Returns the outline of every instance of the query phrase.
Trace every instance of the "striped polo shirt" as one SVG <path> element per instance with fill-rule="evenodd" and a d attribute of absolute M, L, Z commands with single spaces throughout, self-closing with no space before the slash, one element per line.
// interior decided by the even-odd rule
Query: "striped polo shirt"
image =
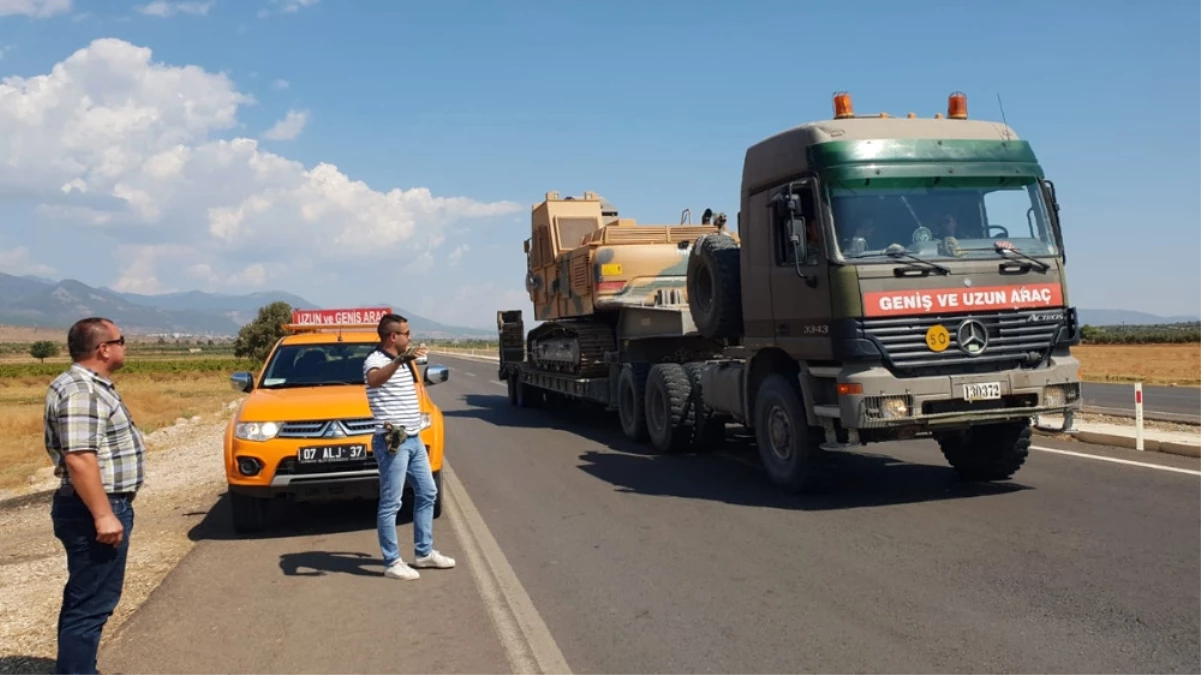
<path fill-rule="evenodd" d="M 44 430 L 45 447 L 55 467 L 55 474 L 64 486 L 71 483 L 65 460 L 66 453 L 88 451 L 96 453 L 102 485 L 106 493 L 135 492 L 143 485 L 145 470 L 145 445 L 143 436 L 134 423 L 113 382 L 93 371 L 77 363 L 54 379 L 50 385 L 45 399 Z"/>
<path fill-rule="evenodd" d="M 401 365 L 389 380 L 379 387 L 367 386 L 366 391 L 369 405 L 376 422 L 376 432 L 384 431 L 383 422 L 404 425 L 408 430 L 413 431 L 420 427 L 421 413 L 416 387 L 416 374 L 411 361 Z M 393 357 L 377 348 L 365 359 L 363 369 L 365 382 L 367 373 L 372 369 L 384 367 L 393 361 Z"/>

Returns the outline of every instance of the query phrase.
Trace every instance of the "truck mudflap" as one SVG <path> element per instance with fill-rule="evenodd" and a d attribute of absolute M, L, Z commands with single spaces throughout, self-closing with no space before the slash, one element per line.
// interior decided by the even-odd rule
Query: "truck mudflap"
<path fill-rule="evenodd" d="M 837 414 L 844 428 L 866 430 L 906 427 L 925 427 L 930 428 L 1034 418 L 1040 415 L 1060 415 L 1078 412 L 1082 405 L 1080 385 L 1078 380 L 1079 364 L 1075 357 L 1053 357 L 1051 367 L 1029 371 L 1006 371 L 982 374 L 897 378 L 884 368 L 878 367 L 840 375 L 837 382 L 850 386 L 851 391 L 839 396 Z M 833 406 L 825 406 L 825 412 L 834 413 Z"/>

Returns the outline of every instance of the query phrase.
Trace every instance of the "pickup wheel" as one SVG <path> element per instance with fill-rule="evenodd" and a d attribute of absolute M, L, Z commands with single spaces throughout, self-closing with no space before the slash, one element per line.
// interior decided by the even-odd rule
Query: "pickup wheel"
<path fill-rule="evenodd" d="M 810 492 L 824 486 L 827 478 L 826 456 L 819 444 L 822 437 L 818 431 L 807 425 L 799 387 L 778 373 L 765 378 L 758 391 L 755 406 L 755 431 L 758 450 L 769 477 L 774 484 L 790 492 Z"/>
<path fill-rule="evenodd" d="M 648 438 L 646 414 L 645 392 L 649 369 L 648 364 L 638 363 L 631 363 L 623 365 L 618 380 L 617 392 L 619 417 L 624 434 L 630 439 L 641 442 Z"/>
<path fill-rule="evenodd" d="M 659 363 L 650 368 L 646 384 L 645 401 L 645 415 L 648 436 L 654 448 L 662 453 L 673 453 L 686 449 L 691 441 L 695 409 L 691 404 L 691 384 L 688 374 L 682 365 L 674 363 Z"/>
<path fill-rule="evenodd" d="M 440 518 L 442 513 L 443 501 L 443 488 L 442 473 L 441 470 L 433 472 L 433 480 L 437 489 L 437 493 L 433 511 L 433 518 Z"/>
<path fill-rule="evenodd" d="M 235 532 L 242 533 L 259 532 L 266 528 L 269 519 L 271 502 L 267 499 L 229 491 L 232 521 Z"/>
<path fill-rule="evenodd" d="M 1028 456 L 1031 443 L 1031 428 L 1029 420 L 1015 423 L 980 425 L 958 433 L 937 437 L 940 446 L 945 458 L 964 480 L 994 481 L 1009 479 L 1023 466 Z"/>

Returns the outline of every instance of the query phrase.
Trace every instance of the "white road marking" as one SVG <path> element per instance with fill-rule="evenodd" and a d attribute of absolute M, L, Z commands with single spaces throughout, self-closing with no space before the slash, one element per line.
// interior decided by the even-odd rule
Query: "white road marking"
<path fill-rule="evenodd" d="M 463 373 L 472 377 L 478 377 L 476 374 L 466 370 L 462 370 Z"/>
<path fill-rule="evenodd" d="M 514 673 L 571 673 L 565 659 L 552 635 L 457 476 L 444 458 L 443 462 L 444 486 L 449 507 L 448 516 L 452 525 L 460 534 L 468 564 L 499 636 Z"/>
<path fill-rule="evenodd" d="M 1039 446 L 1032 445 L 1030 449 L 1046 452 L 1070 456 L 1135 466 L 1165 471 L 1201 476 L 1201 471 L 1122 459 L 1115 458 L 1092 454 L 1082 453 Z"/>

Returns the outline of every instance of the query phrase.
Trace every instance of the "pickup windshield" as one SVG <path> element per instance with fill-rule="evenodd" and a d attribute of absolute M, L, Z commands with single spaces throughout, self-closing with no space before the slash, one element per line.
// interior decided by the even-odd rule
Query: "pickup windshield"
<path fill-rule="evenodd" d="M 347 384 L 364 386 L 362 367 L 366 358 L 375 348 L 375 344 L 331 343 L 327 344 L 307 344 L 285 345 L 278 348 L 266 367 L 261 388 L 270 389 L 323 386 Z"/>
<path fill-rule="evenodd" d="M 1029 177 L 962 178 L 939 177 L 934 178 L 841 182 L 828 183 L 827 198 L 831 206 L 837 245 L 842 258 L 854 260 L 896 262 L 886 254 L 889 245 L 898 244 L 908 253 L 929 260 L 997 258 L 996 243 L 1007 245 L 1033 257 L 1046 257 L 1058 254 L 1040 182 Z"/>

